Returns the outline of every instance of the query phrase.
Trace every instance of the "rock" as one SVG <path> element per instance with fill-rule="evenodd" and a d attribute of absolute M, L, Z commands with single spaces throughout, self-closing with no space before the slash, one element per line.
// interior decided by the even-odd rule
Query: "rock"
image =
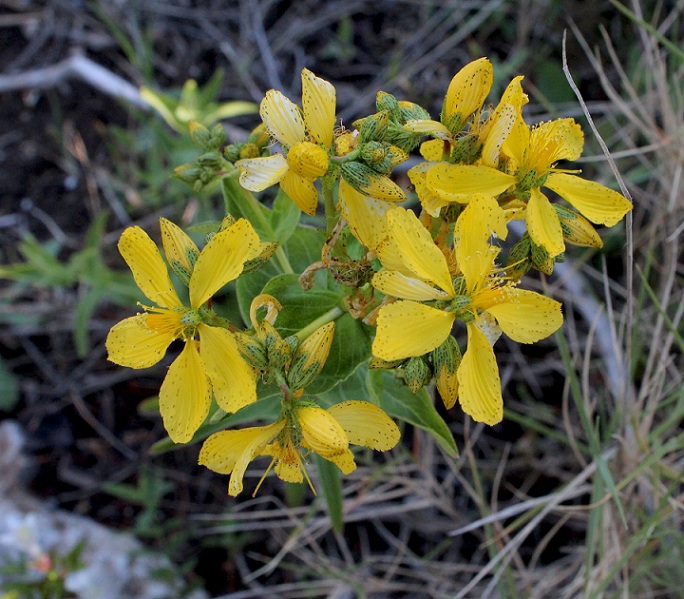
<path fill-rule="evenodd" d="M 21 472 L 27 462 L 22 454 L 23 435 L 18 424 L 12 421 L 0 423 L 0 555 L 0 589 L 10 589 L 16 582 L 38 583 L 50 572 L 60 572 L 64 564 L 70 564 L 63 575 L 65 588 L 80 599 L 205 599 L 209 596 L 203 591 L 184 593 L 184 583 L 167 557 L 149 551 L 133 536 L 113 531 L 87 518 L 56 509 L 50 509 L 25 491 L 21 485 Z M 29 565 L 23 570 L 9 575 L 5 566 L 20 564 Z"/>

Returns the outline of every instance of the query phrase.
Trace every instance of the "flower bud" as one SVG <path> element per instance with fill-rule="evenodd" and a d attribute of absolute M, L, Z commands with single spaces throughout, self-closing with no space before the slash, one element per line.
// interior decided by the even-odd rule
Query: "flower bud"
<path fill-rule="evenodd" d="M 268 365 L 267 351 L 265 345 L 257 338 L 242 332 L 234 332 L 234 337 L 237 343 L 241 355 L 252 367 L 262 371 L 267 369 Z"/>
<path fill-rule="evenodd" d="M 188 125 L 190 137 L 194 144 L 201 150 L 207 149 L 210 144 L 212 137 L 212 135 L 209 129 L 196 120 L 191 120 Z"/>
<path fill-rule="evenodd" d="M 295 353 L 287 377 L 288 383 L 292 389 L 301 389 L 309 385 L 320 372 L 324 366 L 329 354 L 335 331 L 335 322 L 329 322 L 319 328 L 300 344 Z"/>
<path fill-rule="evenodd" d="M 429 383 L 432 377 L 432 372 L 425 359 L 422 357 L 411 357 L 406 363 L 402 369 L 402 375 L 406 384 L 411 390 L 415 394 L 423 387 Z"/>
<path fill-rule="evenodd" d="M 374 140 L 381 140 L 384 132 L 389 122 L 389 112 L 384 110 L 353 123 L 354 125 L 359 131 L 361 144 Z"/>
<path fill-rule="evenodd" d="M 359 192 L 374 198 L 394 202 L 400 202 L 405 200 L 406 196 L 399 186 L 386 176 L 381 175 L 366 165 L 358 162 L 351 161 L 343 164 L 341 168 L 343 178 Z"/>
<path fill-rule="evenodd" d="M 264 266 L 273 255 L 278 247 L 278 242 L 265 242 L 261 244 L 261 253 L 255 258 L 244 263 L 243 274 L 246 273 L 252 272 L 259 269 Z"/>
<path fill-rule="evenodd" d="M 531 249 L 532 243 L 528 233 L 525 233 L 519 242 L 514 245 L 509 252 L 507 260 L 506 273 L 509 278 L 513 280 L 518 280 L 529 271 L 532 266 L 531 253 Z"/>
<path fill-rule="evenodd" d="M 160 218 L 160 226 L 161 230 L 163 247 L 168 263 L 184 285 L 188 286 L 196 262 L 199 256 L 199 250 L 196 245 L 188 235 L 179 227 L 170 221 L 164 218 Z"/>
<path fill-rule="evenodd" d="M 457 375 L 457 371 L 462 358 L 460 349 L 454 337 L 450 335 L 444 343 L 432 351 L 431 355 L 434 372 L 434 376 L 437 388 L 446 408 L 449 409 L 455 405 L 458 395 L 459 385 Z"/>
<path fill-rule="evenodd" d="M 559 217 L 564 240 L 576 246 L 600 248 L 603 246 L 603 241 L 589 221 L 576 212 L 553 203 L 553 205 Z"/>

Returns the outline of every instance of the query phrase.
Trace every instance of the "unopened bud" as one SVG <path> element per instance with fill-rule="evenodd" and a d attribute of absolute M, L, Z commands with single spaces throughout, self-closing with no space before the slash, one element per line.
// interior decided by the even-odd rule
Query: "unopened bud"
<path fill-rule="evenodd" d="M 258 339 L 245 333 L 237 332 L 233 335 L 236 341 L 241 355 L 251 366 L 259 370 L 266 370 L 268 363 L 267 351 L 263 343 Z"/>
<path fill-rule="evenodd" d="M 394 120 L 401 115 L 400 104 L 393 95 L 383 91 L 378 91 L 376 95 L 376 107 L 377 111 L 387 111 L 389 114 L 391 119 Z"/>
<path fill-rule="evenodd" d="M 170 221 L 164 218 L 160 218 L 160 226 L 161 230 L 163 247 L 168 263 L 184 285 L 188 286 L 196 262 L 200 252 L 196 245 L 188 235 L 179 227 Z"/>
<path fill-rule="evenodd" d="M 212 127 L 210 134 L 211 139 L 209 147 L 213 149 L 218 149 L 224 145 L 227 139 L 227 135 L 225 129 L 222 124 L 218 123 Z"/>
<path fill-rule="evenodd" d="M 287 375 L 287 379 L 291 389 L 302 389 L 309 385 L 320 372 L 324 366 L 329 354 L 334 336 L 335 322 L 329 322 L 319 328 L 300 344 L 296 351 Z"/>
<path fill-rule="evenodd" d="M 402 101 L 398 103 L 401 109 L 401 119 L 403 124 L 410 120 L 430 120 L 431 118 L 427 110 L 419 105 L 412 102 Z"/>
<path fill-rule="evenodd" d="M 341 168 L 344 179 L 358 191 L 376 199 L 380 199 L 392 202 L 400 202 L 405 200 L 406 196 L 399 186 L 386 176 L 381 175 L 366 165 L 358 162 L 351 161 L 343 164 Z"/>
<path fill-rule="evenodd" d="M 389 122 L 389 112 L 384 110 L 375 114 L 354 122 L 354 126 L 359 130 L 360 140 L 362 144 L 373 140 L 381 140 L 384 132 Z"/>
<path fill-rule="evenodd" d="M 532 243 L 528 233 L 525 233 L 519 242 L 512 247 L 508 255 L 507 261 L 506 272 L 507 276 L 513 280 L 518 280 L 530 270 L 532 266 L 531 253 Z"/>
<path fill-rule="evenodd" d="M 188 126 L 191 139 L 196 146 L 201 150 L 206 150 L 210 144 L 212 136 L 208 128 L 201 124 L 200 122 L 194 120 L 189 122 Z"/>
<path fill-rule="evenodd" d="M 256 258 L 246 261 L 243 268 L 243 274 L 246 273 L 252 272 L 259 269 L 264 266 L 273 255 L 278 247 L 278 243 L 274 242 L 265 242 L 261 244 L 261 252 Z"/>
<path fill-rule="evenodd" d="M 414 394 L 418 392 L 423 387 L 429 383 L 432 377 L 432 372 L 429 366 L 423 357 L 411 357 L 406 363 L 402 369 L 402 374 L 405 382 Z"/>
<path fill-rule="evenodd" d="M 565 241 L 574 245 L 584 247 L 602 248 L 603 244 L 602 240 L 590 222 L 579 214 L 573 211 L 553 203 L 553 205 L 559 217 L 562 231 Z"/>
<path fill-rule="evenodd" d="M 534 242 L 530 241 L 531 245 L 530 258 L 531 256 L 532 266 L 544 274 L 551 275 L 553 271 L 555 262 L 554 258 L 549 255 L 549 253 L 545 247 L 534 244 Z"/>
<path fill-rule="evenodd" d="M 256 145 L 258 148 L 262 149 L 270 144 L 271 139 L 268 130 L 265 125 L 262 123 L 253 130 L 248 138 L 247 143 Z"/>
<path fill-rule="evenodd" d="M 457 375 L 457 371 L 461 361 L 462 357 L 460 349 L 454 337 L 450 335 L 444 343 L 431 352 L 431 356 L 433 365 L 435 382 L 438 390 L 446 408 L 449 409 L 455 405 L 458 395 L 459 385 Z"/>

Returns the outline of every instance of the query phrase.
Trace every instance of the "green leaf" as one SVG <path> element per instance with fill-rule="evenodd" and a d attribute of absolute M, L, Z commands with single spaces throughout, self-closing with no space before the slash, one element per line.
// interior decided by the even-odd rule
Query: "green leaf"
<path fill-rule="evenodd" d="M 362 363 L 356 369 L 348 378 L 340 382 L 332 388 L 324 392 L 316 394 L 315 398 L 317 403 L 322 407 L 326 409 L 335 404 L 350 400 L 368 400 L 368 373 L 369 369 L 367 363 Z"/>
<path fill-rule="evenodd" d="M 4 360 L 0 356 L 0 410 L 5 411 L 10 411 L 15 407 L 19 399 L 19 390 L 14 376 L 6 366 Z"/>
<path fill-rule="evenodd" d="M 452 434 L 447 425 L 438 413 L 431 401 L 428 393 L 424 388 L 414 395 L 408 388 L 386 371 L 370 370 L 368 390 L 374 402 L 391 416 L 409 423 L 430 433 L 449 456 L 458 457 L 458 449 Z"/>
<path fill-rule="evenodd" d="M 272 295 L 282 304 L 283 308 L 279 313 L 275 325 L 276 329 L 285 337 L 296 333 L 310 323 L 339 305 L 342 299 L 338 293 L 317 287 L 305 291 L 299 284 L 297 274 L 283 274 L 273 278 L 263 288 L 262 293 Z"/>
<path fill-rule="evenodd" d="M 298 226 L 287 242 L 281 245 L 295 273 L 301 273 L 310 265 L 320 259 L 321 252 L 324 239 L 320 233 L 314 229 Z M 252 300 L 260 294 L 268 282 L 284 272 L 273 257 L 265 266 L 256 271 L 242 275 L 237 280 L 236 289 L 240 312 L 245 323 L 250 324 L 249 313 Z M 316 284 L 323 285 L 325 281 L 325 273 L 321 273 L 316 279 Z M 294 276 L 292 284 L 301 290 L 299 283 Z"/>
<path fill-rule="evenodd" d="M 275 199 L 271 213 L 271 227 L 276 241 L 282 244 L 288 241 L 295 231 L 300 219 L 301 211 L 281 189 Z"/>
<path fill-rule="evenodd" d="M 261 204 L 251 193 L 240 186 L 239 181 L 239 172 L 236 168 L 235 171 L 222 179 L 222 190 L 224 199 L 225 211 L 237 219 L 243 217 L 250 221 L 255 230 L 263 241 L 275 241 L 274 235 L 270 223 L 270 210 Z"/>
<path fill-rule="evenodd" d="M 319 480 L 328 509 L 328 513 L 330 517 L 334 530 L 339 533 L 343 532 L 344 525 L 343 520 L 343 494 L 342 485 L 339 468 L 331 462 L 314 453 L 315 462 L 319 475 Z"/>

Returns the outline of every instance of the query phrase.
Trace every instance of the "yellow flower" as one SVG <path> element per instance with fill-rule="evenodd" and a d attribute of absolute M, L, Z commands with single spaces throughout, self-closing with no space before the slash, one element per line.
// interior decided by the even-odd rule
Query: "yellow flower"
<path fill-rule="evenodd" d="M 144 311 L 117 324 L 110 330 L 106 342 L 109 359 L 119 365 L 138 369 L 152 366 L 163 358 L 169 345 L 178 338 L 185 342 L 185 347 L 169 368 L 159 394 L 160 411 L 167 431 L 173 442 L 188 442 L 209 413 L 212 394 L 225 412 L 233 412 L 256 400 L 256 380 L 254 370 L 241 358 L 233 332 L 206 323 L 211 313 L 204 305 L 218 290 L 242 272 L 244 263 L 258 255 L 262 248 L 258 236 L 248 221 L 240 219 L 235 224 L 215 235 L 198 256 L 189 279 L 189 306 L 185 306 L 177 294 L 157 246 L 140 227 L 130 227 L 123 232 L 118 247 L 130 269 L 139 288 L 157 306 L 142 306 Z M 184 245 L 176 230 L 166 226 L 165 242 L 169 256 L 181 256 L 177 249 Z"/>
<path fill-rule="evenodd" d="M 223 431 L 211 435 L 205 442 L 200 452 L 199 463 L 218 473 L 231 474 L 228 493 L 234 497 L 242 491 L 244 474 L 249 463 L 258 456 L 267 455 L 272 457 L 271 463 L 256 488 L 255 495 L 261 483 L 272 468 L 283 481 L 302 483 L 305 477 L 311 488 L 315 491 L 306 471 L 303 451 L 311 451 L 336 464 L 346 475 L 357 468 L 349 444 L 362 445 L 380 451 L 387 451 L 396 445 L 400 436 L 398 427 L 380 408 L 368 402 L 358 401 L 346 401 L 335 405 L 326 410 L 316 406 L 302 404 L 273 424 L 237 430 Z"/>
<path fill-rule="evenodd" d="M 467 136 L 458 138 L 449 138 L 447 143 L 438 139 L 426 141 L 421 146 L 421 153 L 426 161 L 411 168 L 408 174 L 424 209 L 432 216 L 438 216 L 442 207 L 452 202 L 467 203 L 474 192 L 495 195 L 507 189 L 515 181 L 509 175 L 497 171 L 502 146 L 510 133 L 527 100 L 520 83 L 523 77 L 515 77 L 507 87 L 499 103 L 486 117 L 481 116 L 472 122 Z M 428 179 L 428 172 L 444 159 L 448 159 L 459 164 L 460 169 L 445 161 L 445 168 L 457 185 L 456 189 L 434 175 Z M 468 188 L 463 179 L 475 175 L 476 188 Z M 484 176 L 488 176 L 488 185 L 483 182 Z"/>
<path fill-rule="evenodd" d="M 251 191 L 261 191 L 277 183 L 302 211 L 311 215 L 315 214 L 318 201 L 318 193 L 313 182 L 327 173 L 329 162 L 329 154 L 333 141 L 336 100 L 334 87 L 305 68 L 302 72 L 302 95 L 303 111 L 279 91 L 270 89 L 261 103 L 260 115 L 269 132 L 281 145 L 285 156 L 279 153 L 272 156 L 239 160 L 235 164 L 241 171 L 240 184 Z"/>
<path fill-rule="evenodd" d="M 446 260 L 415 216 L 394 210 L 388 214 L 389 235 L 387 243 L 378 247 L 378 255 L 385 269 L 374 276 L 373 285 L 382 292 L 403 299 L 381 307 L 377 320 L 377 330 L 372 349 L 375 356 L 387 361 L 399 360 L 422 355 L 438 348 L 449 336 L 456 318 L 466 323 L 468 334 L 468 348 L 457 371 L 459 399 L 464 410 L 476 420 L 491 424 L 500 422 L 503 412 L 499 375 L 488 332 L 495 341 L 497 326 L 516 342 L 530 343 L 548 336 L 562 325 L 560 303 L 534 292 L 520 289 L 500 275 L 494 263 L 499 250 L 489 245 L 488 239 L 492 231 L 505 238 L 505 215 L 494 199 L 487 196 L 475 196 L 457 221 L 455 233 L 455 256 L 462 275 L 457 278 L 458 284 L 454 287 Z M 434 302 L 434 306 L 421 302 Z"/>
<path fill-rule="evenodd" d="M 448 337 L 456 317 L 455 311 L 447 311 L 420 303 L 434 301 L 448 302 L 455 299 L 456 295 L 449 266 L 443 253 L 434 243 L 430 234 L 412 212 L 398 207 L 387 214 L 388 237 L 378 246 L 377 253 L 384 269 L 373 276 L 372 285 L 386 295 L 402 299 L 380 309 L 377 321 L 377 331 L 372 347 L 374 355 L 386 361 L 392 361 L 425 354 L 440 346 Z M 502 238 L 506 237 L 505 221 L 501 210 L 493 199 L 482 196 L 473 201 L 480 207 L 479 220 L 481 231 L 477 234 L 486 241 L 492 231 Z"/>
<path fill-rule="evenodd" d="M 576 161 L 582 153 L 584 139 L 580 126 L 572 119 L 558 119 L 530 128 L 519 115 L 500 150 L 508 159 L 507 169 L 511 174 L 505 173 L 485 165 L 453 165 L 442 163 L 436 165 L 427 173 L 427 185 L 441 195 L 455 201 L 474 193 L 486 193 L 495 196 L 509 188 L 514 189 L 516 197 L 526 201 L 525 219 L 530 237 L 536 245 L 544 247 L 552 258 L 564 252 L 565 248 L 563 233 L 558 214 L 540 188 L 545 187 L 557 193 L 593 223 L 614 226 L 632 208 L 632 204 L 621 194 L 598 183 L 583 179 L 555 166 L 559 160 Z"/>
<path fill-rule="evenodd" d="M 457 372 L 459 387 L 459 401 L 464 411 L 478 421 L 491 425 L 500 422 L 503 416 L 503 403 L 498 369 L 491 341 L 487 333 L 496 325 L 511 339 L 520 343 L 533 343 L 550 335 L 562 326 L 562 315 L 560 302 L 528 290 L 520 289 L 500 274 L 494 263 L 498 250 L 490 246 L 482 232 L 479 213 L 488 202 L 492 206 L 496 203 L 490 198 L 484 198 L 470 203 L 457 222 L 455 248 L 457 260 L 463 276 L 457 293 L 471 300 L 459 313 L 458 317 L 467 323 L 467 348 Z"/>

